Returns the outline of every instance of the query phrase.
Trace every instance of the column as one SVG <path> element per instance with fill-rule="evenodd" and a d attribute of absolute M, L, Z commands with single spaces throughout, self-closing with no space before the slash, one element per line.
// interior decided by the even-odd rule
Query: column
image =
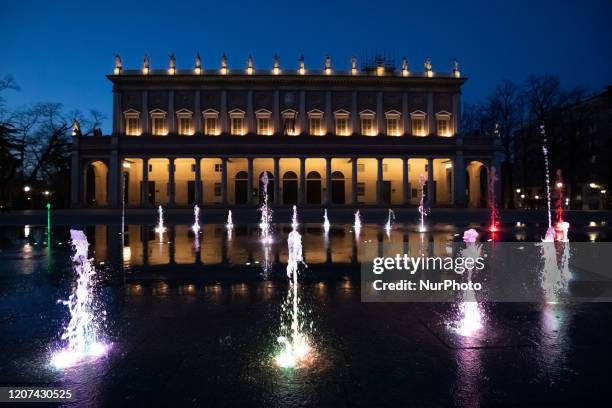
<path fill-rule="evenodd" d="M 427 97 L 427 108 L 428 132 L 428 136 L 432 136 L 435 134 L 435 130 L 433 99 L 433 94 L 432 92 L 428 92 Z"/>
<path fill-rule="evenodd" d="M 149 158 L 142 158 L 142 176 L 141 199 L 141 207 L 148 207 L 149 205 L 148 196 L 149 198 L 148 183 L 148 174 Z"/>
<path fill-rule="evenodd" d="M 108 175 L 108 200 L 109 206 L 115 208 L 119 206 L 119 201 L 121 186 L 120 179 L 121 165 L 118 154 L 117 150 L 113 150 L 110 155 Z"/>
<path fill-rule="evenodd" d="M 251 157 L 247 158 L 247 170 L 248 176 L 247 187 L 248 195 L 247 200 L 247 204 L 252 204 L 253 198 L 253 159 L 254 158 Z"/>
<path fill-rule="evenodd" d="M 298 199 L 299 204 L 305 204 L 306 202 L 306 173 L 305 175 L 306 169 L 305 163 L 306 159 L 302 157 L 298 160 L 300 160 L 300 173 L 299 178 L 300 176 L 299 189 L 299 201 Z"/>
<path fill-rule="evenodd" d="M 203 133 L 202 119 L 201 100 L 200 98 L 201 94 L 199 90 L 195 90 L 194 101 L 195 110 L 194 115 L 193 122 L 194 130 L 194 134 Z"/>
<path fill-rule="evenodd" d="M 459 206 L 466 206 L 466 173 L 465 160 L 463 156 L 463 152 L 458 151 L 453 161 L 453 193 L 454 205 Z"/>
<path fill-rule="evenodd" d="M 428 158 L 428 169 L 427 192 L 427 202 L 429 206 L 431 206 L 435 204 L 434 199 L 434 194 L 435 188 L 434 183 L 433 160 L 432 158 Z"/>
<path fill-rule="evenodd" d="M 326 188 L 325 200 L 325 204 L 330 204 L 332 203 L 331 196 L 331 163 L 332 159 L 328 156 L 326 159 L 326 178 L 325 182 Z"/>
<path fill-rule="evenodd" d="M 82 202 L 82 196 L 81 192 L 82 186 L 82 180 L 81 175 L 84 169 L 81 168 L 80 154 L 78 144 L 79 146 L 79 141 L 78 137 L 73 137 L 72 140 L 71 165 L 71 207 L 74 208 L 81 206 Z"/>
<path fill-rule="evenodd" d="M 227 91 L 223 90 L 221 94 L 220 119 L 221 133 L 228 133 L 229 131 L 227 123 L 228 123 L 227 97 Z"/>
<path fill-rule="evenodd" d="M 303 90 L 299 92 L 299 111 L 298 116 L 300 123 L 300 134 L 304 134 L 308 132 L 308 120 L 306 111 L 305 90 L 304 92 Z"/>
<path fill-rule="evenodd" d="M 142 134 L 149 134 L 151 133 L 149 129 L 149 121 L 148 98 L 148 91 L 144 90 L 142 94 L 142 102 L 141 125 L 141 130 Z"/>
<path fill-rule="evenodd" d="M 169 94 L 168 111 L 168 133 L 172 135 L 177 133 L 175 124 L 176 120 L 176 116 L 174 100 L 174 91 L 170 89 Z"/>
<path fill-rule="evenodd" d="M 381 158 L 377 158 L 377 178 L 376 191 L 377 203 L 378 205 L 382 205 L 382 196 L 383 174 L 383 159 Z"/>
<path fill-rule="evenodd" d="M 281 202 L 280 195 L 280 181 L 281 183 L 280 177 L 279 162 L 280 158 L 276 157 L 272 160 L 274 160 L 274 204 L 278 206 Z"/>
<path fill-rule="evenodd" d="M 377 94 L 377 106 L 376 110 L 377 128 L 377 135 L 381 135 L 385 133 L 384 119 L 383 106 L 383 94 L 380 90 Z"/>
<path fill-rule="evenodd" d="M 358 201 L 357 187 L 358 183 L 358 164 L 357 159 L 358 158 L 354 157 L 351 159 L 352 163 L 352 175 L 351 198 L 351 202 L 353 205 L 357 205 Z"/>
<path fill-rule="evenodd" d="M 325 94 L 325 120 L 326 132 L 324 133 L 328 134 L 333 133 L 334 128 L 333 123 L 333 119 L 331 103 L 332 98 L 331 93 L 331 91 L 327 91 Z"/>
<path fill-rule="evenodd" d="M 224 158 L 221 158 L 222 163 L 221 188 L 221 199 L 222 205 L 226 205 L 228 204 L 227 193 L 227 158 L 223 157 Z"/>
<path fill-rule="evenodd" d="M 402 159 L 403 187 L 403 204 L 405 205 L 409 204 L 411 193 L 410 195 L 409 176 L 409 170 L 408 168 L 409 164 L 409 160 L 407 157 L 403 157 Z"/>
<path fill-rule="evenodd" d="M 175 205 L 175 159 L 173 158 L 169 158 L 168 169 L 169 181 L 168 185 L 169 201 L 169 206 L 172 207 Z"/>
<path fill-rule="evenodd" d="M 194 191 L 195 195 L 195 203 L 199 205 L 201 205 L 203 201 L 202 198 L 202 191 L 201 168 L 201 158 L 196 156 L 195 161 L 195 183 L 194 181 L 195 187 Z"/>
<path fill-rule="evenodd" d="M 252 134 L 256 133 L 256 129 L 255 122 L 253 106 L 253 92 L 254 91 L 250 90 L 247 93 L 247 110 L 246 114 L 247 116 L 246 120 L 247 126 L 247 132 L 251 134 Z"/>

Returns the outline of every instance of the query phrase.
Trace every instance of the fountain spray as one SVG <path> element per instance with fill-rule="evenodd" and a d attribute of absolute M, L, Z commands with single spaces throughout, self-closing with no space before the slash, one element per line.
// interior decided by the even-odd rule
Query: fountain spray
<path fill-rule="evenodd" d="M 76 286 L 68 300 L 62 300 L 58 301 L 69 308 L 71 318 L 60 338 L 64 341 L 64 346 L 52 355 L 51 364 L 57 368 L 64 368 L 80 364 L 87 361 L 91 361 L 107 353 L 109 346 L 101 341 L 101 323 L 97 318 L 98 306 L 94 297 L 95 293 L 95 285 L 94 278 L 96 273 L 91 261 L 88 257 L 88 250 L 89 244 L 86 236 L 82 231 L 70 230 L 71 241 L 74 252 L 72 259 L 74 271 L 77 277 Z M 105 317 L 105 311 L 100 314 Z"/>
<path fill-rule="evenodd" d="M 540 124 L 540 132 L 542 136 L 542 149 L 544 158 L 545 174 L 545 179 L 547 200 L 548 222 L 548 228 L 554 236 L 554 231 L 552 227 L 551 206 L 550 178 L 549 171 L 549 164 L 547 144 L 547 138 L 545 126 L 544 124 Z M 547 231 L 547 235 L 550 233 Z"/>
<path fill-rule="evenodd" d="M 499 179 L 496 173 L 496 167 L 490 165 L 488 175 L 488 199 L 490 211 L 490 226 L 489 230 L 492 232 L 497 232 L 499 229 L 499 215 L 495 193 L 495 184 Z"/>
<path fill-rule="evenodd" d="M 388 237 L 390 237 L 390 233 L 392 228 L 392 225 L 395 219 L 395 215 L 392 209 L 389 209 L 388 212 L 388 217 L 387 221 L 385 225 L 385 229 Z"/>
<path fill-rule="evenodd" d="M 298 227 L 299 226 L 297 214 L 297 209 L 296 205 L 293 205 L 292 224 L 291 224 L 293 229 L 296 230 Z"/>
<path fill-rule="evenodd" d="M 233 226 L 232 211 L 230 210 L 228 210 L 227 222 L 226 223 L 226 228 L 229 230 L 233 229 L 234 224 Z"/>
<path fill-rule="evenodd" d="M 278 366 L 285 368 L 290 368 L 298 366 L 308 361 L 311 350 L 307 336 L 303 331 L 304 327 L 303 314 L 299 307 L 300 301 L 298 294 L 298 273 L 300 264 L 304 264 L 303 260 L 301 235 L 294 229 L 288 236 L 288 253 L 287 275 L 290 281 L 290 286 L 288 294 L 283 310 L 289 314 L 288 319 L 291 324 L 281 323 L 281 334 L 277 340 L 282 346 L 281 352 L 275 357 L 275 361 Z"/>
<path fill-rule="evenodd" d="M 355 239 L 358 239 L 362 225 L 361 219 L 360 212 L 358 209 L 355 213 L 354 218 L 354 225 Z"/>
<path fill-rule="evenodd" d="M 158 208 L 158 224 L 156 228 L 155 227 L 155 231 L 159 236 L 159 240 L 160 246 L 163 242 L 163 235 L 166 230 L 164 224 L 163 209 L 161 205 L 159 205 Z"/>
<path fill-rule="evenodd" d="M 329 232 L 330 226 L 330 222 L 328 218 L 327 211 L 327 209 L 325 209 L 324 212 L 324 218 L 323 227 L 326 234 Z"/>
<path fill-rule="evenodd" d="M 564 221 L 564 201 L 563 188 L 564 186 L 562 177 L 562 173 L 561 169 L 557 169 L 556 174 L 556 181 L 555 185 L 557 194 L 557 198 L 555 202 L 555 207 L 556 221 L 554 227 L 556 233 L 555 236 L 557 241 L 568 241 L 568 232 L 570 225 L 569 223 Z"/>
<path fill-rule="evenodd" d="M 424 174 L 421 173 L 419 176 L 419 188 L 420 198 L 418 210 L 420 215 L 420 223 L 419 232 L 426 232 L 425 222 L 426 210 L 424 204 L 425 193 L 424 189 L 425 181 L 426 180 Z"/>
<path fill-rule="evenodd" d="M 268 188 L 269 180 L 266 172 L 264 172 L 261 178 L 263 186 L 263 203 L 260 208 L 261 216 L 260 226 L 262 243 L 269 244 L 272 240 L 270 231 L 272 218 L 272 212 L 269 206 Z"/>
<path fill-rule="evenodd" d="M 198 205 L 196 204 L 194 207 L 194 224 L 192 225 L 192 229 L 195 234 L 197 235 L 197 234 L 200 229 L 200 221 L 199 217 L 200 213 L 200 209 Z"/>

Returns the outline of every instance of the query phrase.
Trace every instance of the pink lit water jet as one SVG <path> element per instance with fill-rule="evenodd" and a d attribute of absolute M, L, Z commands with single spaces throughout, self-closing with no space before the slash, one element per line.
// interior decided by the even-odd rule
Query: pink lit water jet
<path fill-rule="evenodd" d="M 496 167 L 490 165 L 488 175 L 488 202 L 490 210 L 490 221 L 489 232 L 497 232 L 499 229 L 499 215 L 495 193 L 495 184 L 499 179 L 496 173 Z"/>
<path fill-rule="evenodd" d="M 557 194 L 557 198 L 555 201 L 555 207 L 556 221 L 554 226 L 555 232 L 555 237 L 557 241 L 568 241 L 568 233 L 570 224 L 564 221 L 564 201 L 562 171 L 559 169 L 557 169 L 556 174 L 556 181 L 555 186 Z"/>
<path fill-rule="evenodd" d="M 101 310 L 95 299 L 95 277 L 96 273 L 91 261 L 88 257 L 88 250 L 89 244 L 83 231 L 71 230 L 71 241 L 74 252 L 72 259 L 73 263 L 73 269 L 76 275 L 76 286 L 67 301 L 58 301 L 68 307 L 70 312 L 70 320 L 60 337 L 64 344 L 61 349 L 53 353 L 50 363 L 57 368 L 65 368 L 92 361 L 106 354 L 111 346 L 102 342 L 101 328 L 106 311 Z"/>

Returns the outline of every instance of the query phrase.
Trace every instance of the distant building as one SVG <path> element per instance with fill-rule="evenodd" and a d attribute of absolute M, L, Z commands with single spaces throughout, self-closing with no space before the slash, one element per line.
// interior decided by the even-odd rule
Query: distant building
<path fill-rule="evenodd" d="M 610 191 L 612 180 L 612 86 L 591 97 L 582 103 L 564 109 L 552 115 L 546 129 L 549 139 L 550 176 L 553 199 L 558 195 L 557 172 L 561 170 L 562 189 L 565 207 L 575 209 L 601 209 L 610 207 Z M 543 208 L 546 203 L 545 197 L 542 149 L 542 139 L 535 124 L 517 132 L 515 144 L 515 199 L 519 207 L 530 207 Z"/>
<path fill-rule="evenodd" d="M 489 139 L 463 138 L 457 134 L 461 102 L 461 87 L 466 80 L 460 76 L 457 62 L 451 74 L 434 73 L 428 60 L 423 73 L 410 72 L 406 60 L 398 72 L 384 65 L 373 71 L 359 71 L 353 58 L 349 72 L 334 71 L 329 57 L 322 64 L 323 70 L 306 69 L 302 58 L 296 70 L 283 69 L 277 56 L 272 70 L 255 70 L 250 57 L 245 69 L 230 70 L 224 56 L 218 69 L 203 69 L 198 56 L 193 69 L 178 70 L 173 56 L 167 70 L 150 70 L 148 57 L 140 70 L 124 70 L 117 56 L 115 72 L 107 77 L 113 84 L 113 132 L 111 136 L 74 136 L 72 159 L 72 207 L 119 207 L 123 198 L 128 207 L 213 205 L 232 206 L 256 204 L 262 191 L 261 176 L 267 171 L 271 201 L 277 205 L 333 206 L 354 205 L 417 205 L 419 198 L 419 179 L 422 174 L 426 182 L 425 192 L 430 205 L 481 206 L 486 185 L 482 181 L 485 165 L 493 164 L 493 145 Z"/>

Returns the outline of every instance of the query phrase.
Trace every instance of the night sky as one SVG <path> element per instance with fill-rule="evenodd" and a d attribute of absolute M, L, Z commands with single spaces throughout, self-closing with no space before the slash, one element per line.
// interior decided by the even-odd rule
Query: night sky
<path fill-rule="evenodd" d="M 536 1 L 400 1 L 324 1 L 270 1 L 266 2 L 198 1 L 104 1 L 97 5 L 87 1 L 5 1 L 0 14 L 0 76 L 12 74 L 22 89 L 18 92 L 5 92 L 9 105 L 15 107 L 39 101 L 62 102 L 67 110 L 96 108 L 111 118 L 111 85 L 104 75 L 112 71 L 114 52 L 122 55 L 124 68 L 140 68 L 144 53 L 150 54 L 152 68 L 166 68 L 169 53 L 176 53 L 178 68 L 192 68 L 195 53 L 200 51 L 205 68 L 218 67 L 221 53 L 228 54 L 230 68 L 244 67 L 248 53 L 253 55 L 256 68 L 271 67 L 273 55 L 277 52 L 281 58 L 281 67 L 295 68 L 300 54 L 304 53 L 307 68 L 322 69 L 325 54 L 330 54 L 335 69 L 347 69 L 352 54 L 359 56 L 379 51 L 394 55 L 399 67 L 404 54 L 409 58 L 411 71 L 422 71 L 424 58 L 432 57 L 434 71 L 450 71 L 453 58 L 459 58 L 463 75 L 470 78 L 464 88 L 465 101 L 473 102 L 485 97 L 503 77 L 522 82 L 529 74 L 558 73 L 565 87 L 582 86 L 594 92 L 611 83 L 612 51 L 612 1 Z M 111 123 L 107 119 L 103 130 L 108 133 Z"/>

